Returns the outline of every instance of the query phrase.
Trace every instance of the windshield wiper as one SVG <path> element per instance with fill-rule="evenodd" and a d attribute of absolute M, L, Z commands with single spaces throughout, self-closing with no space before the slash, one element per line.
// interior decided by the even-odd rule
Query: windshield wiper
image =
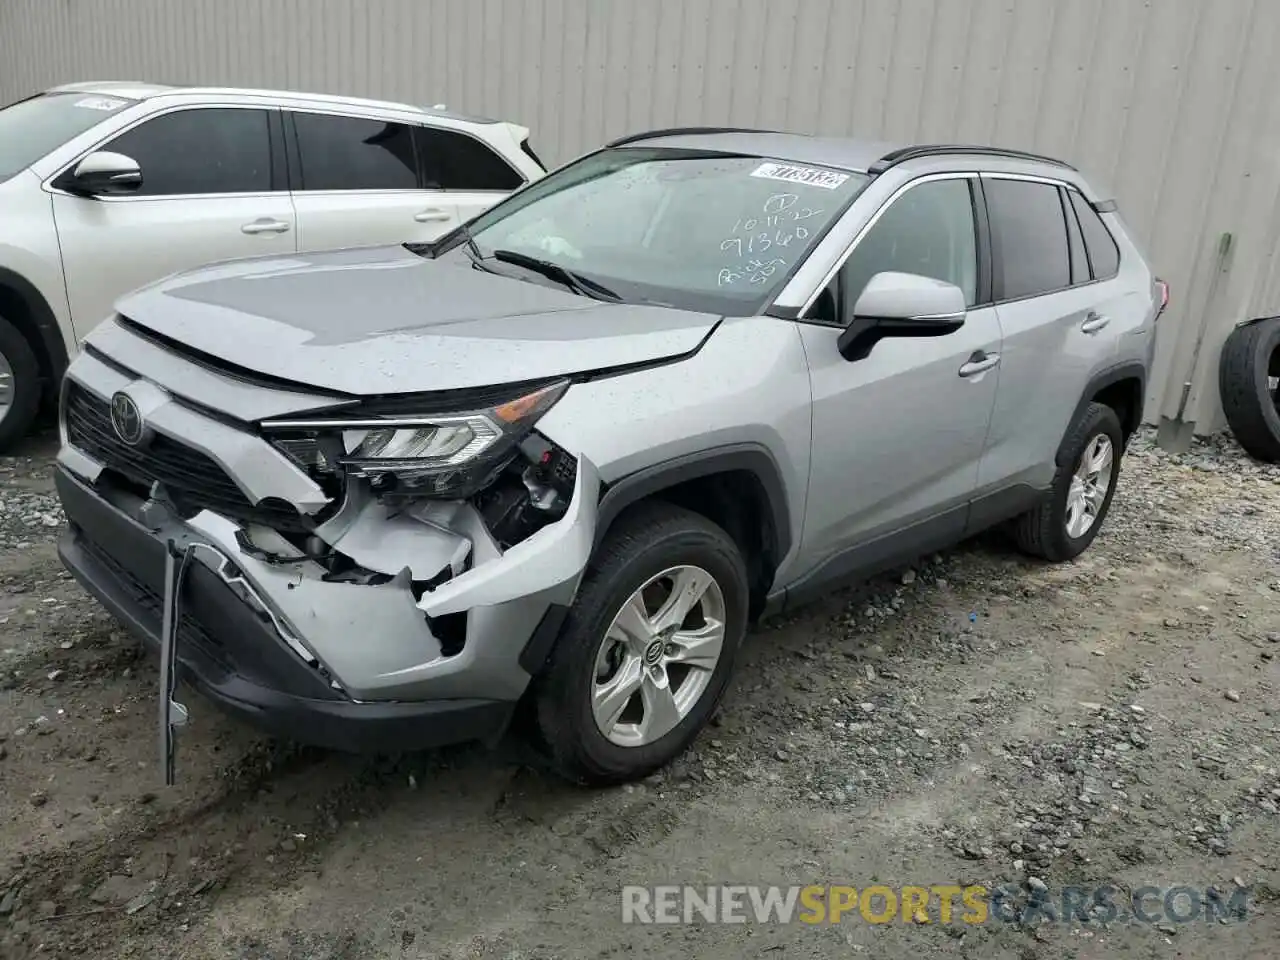
<path fill-rule="evenodd" d="M 601 284 L 577 273 L 558 263 L 533 257 L 516 251 L 500 249 L 493 251 L 492 258 L 505 263 L 516 265 L 540 274 L 569 288 L 580 295 L 610 302 L 621 302 L 621 298 L 616 292 Z"/>
<path fill-rule="evenodd" d="M 484 258 L 480 251 L 467 226 L 463 225 L 433 241 L 406 243 L 402 245 L 411 252 L 429 259 L 434 259 L 439 256 L 442 247 L 454 238 L 455 234 L 460 236 L 464 239 L 466 246 L 466 252 L 475 267 L 488 271 L 482 262 Z"/>
<path fill-rule="evenodd" d="M 481 262 L 484 258 L 469 229 L 465 224 L 459 228 L 460 235 L 464 238 L 466 246 L 466 252 L 472 261 L 473 265 L 481 269 L 486 269 Z"/>

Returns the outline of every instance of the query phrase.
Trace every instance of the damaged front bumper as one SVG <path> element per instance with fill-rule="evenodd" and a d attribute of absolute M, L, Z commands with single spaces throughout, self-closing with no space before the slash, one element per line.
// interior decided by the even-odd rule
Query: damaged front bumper
<path fill-rule="evenodd" d="M 101 492 L 60 466 L 55 481 L 70 525 L 59 543 L 59 556 L 80 582 L 137 635 L 159 648 L 168 542 L 180 550 L 201 543 L 185 582 L 177 649 L 178 675 L 217 703 L 269 733 L 320 746 L 356 752 L 417 749 L 474 739 L 492 740 L 502 733 L 514 705 L 550 646 L 576 587 L 594 527 L 594 517 L 575 510 L 500 556 L 489 558 L 446 584 L 451 590 L 417 601 L 402 578 L 374 585 L 324 582 L 323 569 L 308 559 L 292 565 L 271 564 L 244 553 L 236 540 L 237 525 L 206 511 L 186 523 L 169 515 L 158 523 L 147 503 L 120 491 Z M 447 655 L 432 630 L 432 612 L 467 614 L 462 650 Z M 581 471 L 579 495 L 592 472 Z M 424 528 L 424 538 L 445 535 Z"/>
<path fill-rule="evenodd" d="M 308 478 L 261 437 L 208 419 L 201 410 L 146 380 L 82 354 L 66 379 L 81 396 L 99 407 L 123 390 L 143 412 L 156 437 L 132 452 L 118 446 L 84 408 L 63 402 L 63 437 L 55 479 L 69 524 L 58 550 L 72 573 L 134 632 L 160 647 L 167 594 L 166 559 L 193 547 L 183 580 L 175 643 L 177 673 L 217 702 L 269 732 L 312 744 L 353 751 L 413 749 L 498 735 L 548 651 L 581 579 L 594 541 L 600 482 L 593 464 L 579 457 L 564 512 L 516 543 L 496 543 L 477 507 L 469 501 L 424 500 L 391 508 L 356 485 L 325 521 L 312 521 L 310 541 L 216 508 L 179 509 L 166 494 L 163 470 L 185 468 L 195 444 L 203 463 L 238 484 L 240 491 L 206 484 L 210 498 L 246 506 L 284 499 L 301 513 L 318 513 L 323 498 Z M 215 387 L 231 400 L 281 402 L 280 395 L 220 378 Z M 343 558 L 359 575 L 336 575 L 332 564 L 306 547 L 312 542 Z M 116 479 L 134 467 L 161 473 L 151 489 Z"/>

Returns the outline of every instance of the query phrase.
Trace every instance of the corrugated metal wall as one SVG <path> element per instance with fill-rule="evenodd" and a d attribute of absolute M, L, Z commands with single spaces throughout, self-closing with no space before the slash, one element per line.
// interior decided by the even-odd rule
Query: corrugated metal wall
<path fill-rule="evenodd" d="M 1234 321 L 1255 312 L 1280 312 L 1280 258 L 1273 257 L 1280 220 L 1280 105 L 1269 59 L 1280 46 L 1280 3 L 1271 0 L 747 0 L 0 0 L 0 100 L 73 79 L 115 78 L 304 89 L 408 100 L 516 119 L 534 128 L 534 144 L 549 162 L 563 161 L 616 134 L 647 127 L 703 123 L 750 125 L 901 140 L 989 142 L 1059 154 L 1110 186 L 1176 297 L 1161 344 L 1148 418 L 1175 415 L 1202 323 L 1206 332 L 1186 415 L 1203 429 L 1218 426 L 1216 351 Z M 1225 265 L 1216 258 L 1224 232 L 1233 239 Z"/>

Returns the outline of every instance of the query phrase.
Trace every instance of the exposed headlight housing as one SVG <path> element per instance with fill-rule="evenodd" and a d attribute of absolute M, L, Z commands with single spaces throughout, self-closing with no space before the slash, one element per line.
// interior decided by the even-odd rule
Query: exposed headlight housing
<path fill-rule="evenodd" d="M 524 395 L 484 409 L 447 414 L 265 421 L 261 427 L 276 447 L 307 468 L 340 468 L 348 475 L 368 478 L 379 494 L 465 498 L 482 489 L 507 462 L 540 417 L 555 404 L 570 384 L 567 380 L 547 385 Z"/>

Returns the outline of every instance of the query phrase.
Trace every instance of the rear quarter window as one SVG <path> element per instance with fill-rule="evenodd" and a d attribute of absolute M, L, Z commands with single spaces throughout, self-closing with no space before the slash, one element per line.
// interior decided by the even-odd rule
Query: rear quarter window
<path fill-rule="evenodd" d="M 1077 190 L 1068 190 L 1071 201 L 1080 225 L 1091 267 L 1093 278 L 1097 280 L 1108 279 L 1118 274 L 1120 257 L 1116 242 L 1100 216 Z"/>
<path fill-rule="evenodd" d="M 465 134 L 429 126 L 419 126 L 417 130 L 419 149 L 423 162 L 427 186 L 445 190 L 510 192 L 523 185 L 524 179 L 507 161 L 482 142 Z"/>

